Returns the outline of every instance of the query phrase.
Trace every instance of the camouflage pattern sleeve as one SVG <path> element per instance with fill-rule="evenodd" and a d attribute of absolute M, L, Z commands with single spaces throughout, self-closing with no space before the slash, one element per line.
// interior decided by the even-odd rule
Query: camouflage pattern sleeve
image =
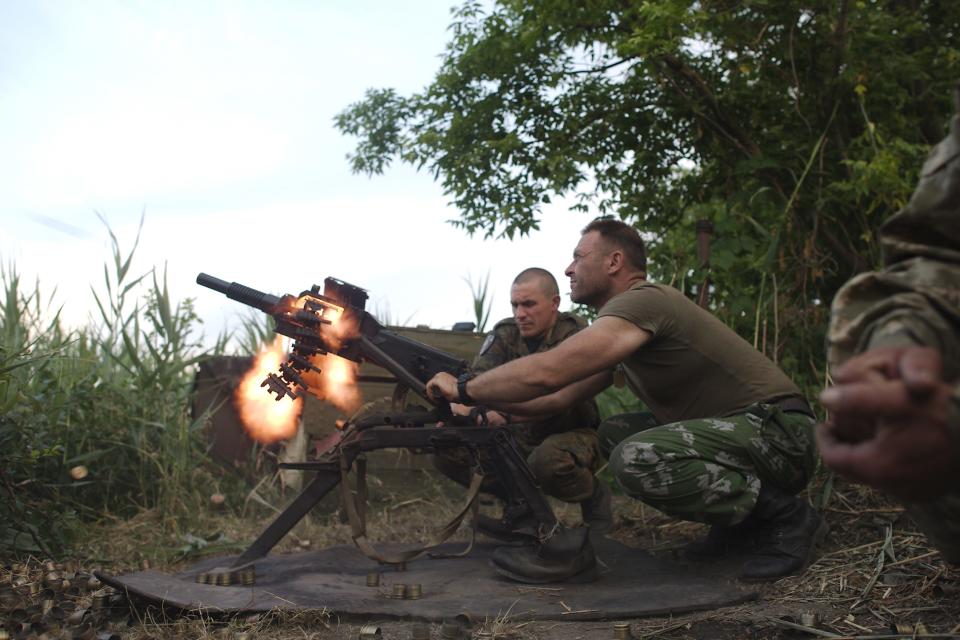
<path fill-rule="evenodd" d="M 947 421 L 956 451 L 960 452 L 960 285 L 960 145 L 960 96 L 957 92 L 957 112 L 951 122 L 950 133 L 930 153 L 922 169 L 920 181 L 906 206 L 882 225 L 880 239 L 884 257 L 884 269 L 857 276 L 842 287 L 833 301 L 828 336 L 828 360 L 831 367 L 836 367 L 852 356 L 872 348 L 883 346 L 930 346 L 940 351 L 943 365 L 943 378 L 952 388 Z M 907 504 L 907 510 L 914 522 L 950 562 L 960 563 L 960 491 L 952 491 L 935 500 Z"/>
<path fill-rule="evenodd" d="M 854 355 L 869 349 L 885 346 L 929 346 L 941 352 L 944 380 L 960 389 L 960 236 L 960 113 L 952 117 L 949 135 L 932 149 L 922 169 L 919 182 L 908 203 L 882 226 L 880 237 L 884 258 L 884 269 L 857 275 L 839 290 L 832 304 L 828 336 L 828 362 L 831 367 L 838 366 Z M 960 391 L 956 391 L 951 426 L 960 435 L 959 415 Z"/>
<path fill-rule="evenodd" d="M 513 320 L 510 318 L 499 321 L 487 335 L 479 351 L 472 364 L 472 370 L 478 374 L 501 365 L 515 358 L 515 346 L 516 338 L 514 334 L 519 335 Z"/>

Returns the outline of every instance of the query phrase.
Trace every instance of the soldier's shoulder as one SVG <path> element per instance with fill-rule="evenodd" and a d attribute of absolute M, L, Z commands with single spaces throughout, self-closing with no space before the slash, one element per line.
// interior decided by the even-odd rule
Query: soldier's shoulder
<path fill-rule="evenodd" d="M 487 334 L 477 356 L 474 361 L 473 366 L 475 370 L 485 370 L 499 364 L 512 347 L 520 338 L 519 330 L 513 317 L 498 321 Z"/>
<path fill-rule="evenodd" d="M 501 334 L 517 333 L 519 331 L 517 327 L 515 319 L 512 316 L 501 320 L 496 323 L 490 333 Z"/>
<path fill-rule="evenodd" d="M 573 312 L 559 312 L 556 325 L 557 324 L 558 328 L 564 328 L 576 331 L 585 328 L 588 324 L 587 320 L 583 317 Z"/>

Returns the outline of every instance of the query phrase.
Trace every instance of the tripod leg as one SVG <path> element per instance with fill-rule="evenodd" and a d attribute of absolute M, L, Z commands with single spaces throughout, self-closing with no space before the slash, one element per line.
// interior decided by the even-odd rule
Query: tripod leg
<path fill-rule="evenodd" d="M 331 490 L 340 483 L 340 472 L 335 466 L 328 470 L 320 470 L 314 478 L 289 505 L 260 535 L 243 553 L 233 564 L 231 568 L 239 568 L 267 555 L 272 548 Z"/>

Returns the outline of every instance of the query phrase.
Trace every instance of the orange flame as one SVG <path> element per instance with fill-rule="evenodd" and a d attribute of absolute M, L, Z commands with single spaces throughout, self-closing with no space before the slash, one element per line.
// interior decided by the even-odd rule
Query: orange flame
<path fill-rule="evenodd" d="M 318 398 L 329 402 L 344 413 L 352 414 L 362 405 L 362 396 L 356 381 L 358 366 L 355 362 L 335 355 L 319 356 L 311 357 L 311 363 L 321 372 L 308 371 L 303 376 L 312 394 Z M 324 341 L 332 351 L 340 349 L 345 341 L 354 338 L 359 334 L 355 318 L 350 315 L 343 315 L 343 309 L 330 306 L 325 311 L 323 316 L 332 323 L 323 325 L 321 330 Z"/>
<path fill-rule="evenodd" d="M 324 320 L 330 323 L 321 325 L 320 332 L 324 342 L 332 352 L 342 347 L 344 341 L 356 337 L 358 333 L 355 317 L 343 315 L 344 308 L 331 303 L 324 301 L 319 312 Z M 294 302 L 294 306 L 301 309 L 307 308 L 307 302 L 316 299 L 309 295 L 303 295 Z"/>
<path fill-rule="evenodd" d="M 303 398 L 290 399 L 288 395 L 278 400 L 259 385 L 269 373 L 276 372 L 285 356 L 282 336 L 277 336 L 272 345 L 265 345 L 256 356 L 252 367 L 244 376 L 234 393 L 234 402 L 245 429 L 250 437 L 263 444 L 267 444 L 292 437 L 296 433 L 298 419 L 302 410 Z"/>
<path fill-rule="evenodd" d="M 310 370 L 303 375 L 303 379 L 310 388 L 310 392 L 318 398 L 327 401 L 344 413 L 349 415 L 355 412 L 362 405 L 362 397 L 360 389 L 356 382 L 358 366 L 355 362 L 333 355 L 326 356 L 315 356 L 311 358 L 311 363 L 322 371 L 318 373 Z"/>
<path fill-rule="evenodd" d="M 252 368 L 245 374 L 234 395 L 234 402 L 246 431 L 253 439 L 265 444 L 292 437 L 296 433 L 297 424 L 303 405 L 303 398 L 292 400 L 287 396 L 278 401 L 260 385 L 269 373 L 277 372 L 281 363 L 286 359 L 282 336 L 277 336 L 272 345 L 264 347 L 256 357 Z M 348 415 L 353 413 L 362 405 L 362 395 L 356 381 L 358 366 L 355 362 L 334 355 L 322 356 L 318 355 L 310 358 L 311 364 L 321 371 L 303 371 L 302 377 L 308 391 L 319 399 L 327 401 Z M 331 323 L 322 325 L 321 331 L 324 343 L 333 351 L 339 350 L 345 341 L 357 336 L 358 330 L 355 318 L 351 315 L 344 316 L 342 308 L 325 303 L 322 316 Z M 304 309 L 307 296 L 294 301 L 294 306 Z"/>

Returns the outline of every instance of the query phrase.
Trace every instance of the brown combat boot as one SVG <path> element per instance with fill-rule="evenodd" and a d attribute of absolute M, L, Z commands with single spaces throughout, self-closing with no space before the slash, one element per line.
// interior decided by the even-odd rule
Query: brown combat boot
<path fill-rule="evenodd" d="M 691 542 L 681 549 L 683 556 L 692 561 L 707 561 L 719 559 L 727 556 L 755 552 L 757 543 L 757 522 L 751 515 L 740 522 L 730 526 L 713 525 L 704 539 Z"/>
<path fill-rule="evenodd" d="M 539 522 L 528 508 L 513 506 L 506 504 L 502 515 L 499 519 L 482 514 L 477 515 L 476 525 L 479 532 L 489 537 L 505 542 L 529 542 L 536 539 L 539 532 Z"/>
<path fill-rule="evenodd" d="M 531 584 L 538 584 L 562 582 L 588 582 L 597 579 L 596 558 L 588 535 L 589 527 L 579 527 L 571 529 L 559 529 L 546 543 L 516 547 L 500 547 L 494 550 L 490 561 L 493 568 L 502 575 L 514 581 Z"/>
<path fill-rule="evenodd" d="M 771 581 L 796 572 L 805 567 L 812 560 L 816 545 L 822 542 L 830 529 L 823 517 L 804 500 L 784 492 L 771 485 L 763 485 L 754 510 L 751 515 L 757 521 L 757 549 L 743 565 L 738 576 L 743 582 L 754 582 Z"/>

